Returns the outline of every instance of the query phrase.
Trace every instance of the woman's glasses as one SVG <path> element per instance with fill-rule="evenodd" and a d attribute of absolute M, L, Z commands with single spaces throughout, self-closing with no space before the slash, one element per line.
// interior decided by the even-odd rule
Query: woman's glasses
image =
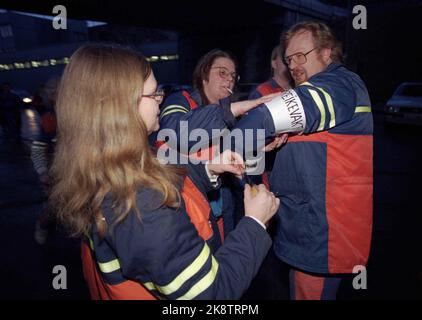
<path fill-rule="evenodd" d="M 236 72 L 231 72 L 225 67 L 215 66 L 217 67 L 213 67 L 210 69 L 219 69 L 219 76 L 224 79 L 229 79 L 229 77 L 235 82 L 239 81 L 240 77 Z"/>
<path fill-rule="evenodd" d="M 150 98 L 155 100 L 156 102 L 160 104 L 163 101 L 165 93 L 164 90 L 160 89 L 158 90 L 152 94 L 146 95 L 142 95 L 142 97 Z"/>

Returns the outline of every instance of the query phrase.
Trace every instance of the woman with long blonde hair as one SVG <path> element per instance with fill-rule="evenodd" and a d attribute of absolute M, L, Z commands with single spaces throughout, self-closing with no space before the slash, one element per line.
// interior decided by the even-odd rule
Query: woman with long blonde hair
<path fill-rule="evenodd" d="M 204 194 L 213 187 L 209 177 L 227 171 L 240 175 L 243 169 L 230 163 L 189 165 L 185 168 L 160 164 L 148 143 L 148 135 L 159 129 L 158 114 L 162 95 L 156 92 L 157 84 L 150 66 L 144 57 L 132 50 L 110 45 L 86 45 L 75 52 L 65 70 L 59 87 L 57 103 L 58 139 L 52 170 L 53 186 L 50 200 L 56 209 L 58 218 L 69 230 L 71 235 L 84 238 L 82 248 L 84 273 L 93 299 L 188 299 L 239 298 L 249 284 L 270 247 L 271 242 L 264 225 L 274 214 L 279 204 L 275 197 L 262 186 L 254 198 L 249 187 L 245 190 L 246 215 L 220 248 L 215 247 L 216 227 Z M 222 154 L 225 159 L 239 159 L 238 155 L 229 151 Z"/>

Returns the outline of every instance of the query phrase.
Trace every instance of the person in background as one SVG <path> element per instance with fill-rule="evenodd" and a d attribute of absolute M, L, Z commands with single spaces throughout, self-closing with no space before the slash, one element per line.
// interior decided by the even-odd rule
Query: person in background
<path fill-rule="evenodd" d="M 271 69 L 271 78 L 263 83 L 260 84 L 251 91 L 249 95 L 249 99 L 255 99 L 271 93 L 282 92 L 289 90 L 293 87 L 293 80 L 286 65 L 282 58 L 282 52 L 284 51 L 280 44 L 273 48 L 270 59 Z"/>
<path fill-rule="evenodd" d="M 280 202 L 261 184 L 256 193 L 253 197 L 249 186 L 245 191 L 245 215 L 220 247 L 214 240 L 218 235 L 211 226 L 210 209 L 204 193 L 219 186 L 212 178 L 227 171 L 240 176 L 243 172 L 243 162 L 239 155 L 229 150 L 215 157 L 220 160 L 197 165 L 189 164 L 184 167 L 161 164 L 149 144 L 148 136 L 159 128 L 159 104 L 164 96 L 157 89 L 157 83 L 150 65 L 143 56 L 129 49 L 111 45 L 87 45 L 80 48 L 72 55 L 61 79 L 57 102 L 58 137 L 52 169 L 52 191 L 50 199 L 60 222 L 67 226 L 72 236 L 83 237 L 82 256 L 84 272 L 93 299 L 238 299 L 246 289 L 271 245 L 271 241 L 265 229 L 265 224 L 277 210 Z"/>
<path fill-rule="evenodd" d="M 33 102 L 34 106 L 39 114 L 40 122 L 40 133 L 38 137 L 31 142 L 31 158 L 34 168 L 38 175 L 45 196 L 48 197 L 50 190 L 50 180 L 49 169 L 52 161 L 56 139 L 56 130 L 57 124 L 55 110 L 56 91 L 59 82 L 59 78 L 51 78 L 43 88 L 40 96 L 34 96 Z M 41 213 L 38 217 L 35 225 L 34 238 L 37 243 L 41 245 L 45 244 L 49 233 L 55 225 L 54 215 L 48 202 L 45 201 Z"/>

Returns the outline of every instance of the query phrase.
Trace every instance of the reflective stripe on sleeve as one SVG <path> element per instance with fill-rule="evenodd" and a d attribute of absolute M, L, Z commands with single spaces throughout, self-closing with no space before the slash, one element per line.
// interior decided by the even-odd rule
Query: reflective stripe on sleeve
<path fill-rule="evenodd" d="M 360 113 L 369 112 L 370 114 L 371 110 L 371 107 L 367 106 L 357 106 L 355 109 L 355 113 Z"/>
<path fill-rule="evenodd" d="M 168 284 L 164 286 L 159 286 L 151 282 L 145 283 L 146 288 L 153 290 L 157 290 L 161 293 L 165 295 L 169 295 L 175 292 L 180 289 L 185 282 L 191 278 L 199 271 L 200 271 L 211 255 L 210 249 L 206 243 L 202 250 L 195 260 Z"/>
<path fill-rule="evenodd" d="M 215 280 L 218 270 L 219 266 L 215 258 L 213 256 L 212 259 L 212 263 L 211 270 L 199 281 L 185 294 L 177 299 L 178 300 L 189 300 L 193 299 L 210 287 Z"/>
<path fill-rule="evenodd" d="M 316 91 L 308 88 L 308 90 L 312 97 L 314 101 L 320 112 L 320 123 L 317 129 L 317 131 L 321 131 L 324 129 L 326 113 L 325 114 L 325 109 L 322 101 L 320 97 Z"/>
<path fill-rule="evenodd" d="M 106 273 L 110 273 L 120 269 L 120 263 L 118 259 L 114 259 L 114 260 L 108 262 L 102 263 L 98 262 L 99 268 L 101 272 Z"/>
<path fill-rule="evenodd" d="M 101 272 L 104 273 L 110 273 L 120 269 L 121 268 L 120 263 L 118 259 L 115 259 L 108 262 L 100 263 L 102 262 L 97 261 L 97 263 Z M 89 234 L 85 234 L 85 236 L 88 238 L 89 242 L 90 249 L 94 252 L 95 251 L 94 242 L 92 238 L 91 238 Z"/>
<path fill-rule="evenodd" d="M 334 127 L 336 124 L 335 117 L 335 113 L 333 103 L 330 95 L 322 88 L 317 87 L 320 89 L 324 96 L 325 97 L 328 108 L 330 114 L 330 118 L 329 127 L 330 128 Z"/>
<path fill-rule="evenodd" d="M 161 118 L 172 113 L 179 112 L 184 113 L 188 113 L 189 111 L 190 110 L 182 106 L 178 105 L 170 105 L 166 107 L 161 111 L 160 119 Z"/>
<path fill-rule="evenodd" d="M 305 82 L 299 85 L 306 85 L 314 88 L 319 90 L 323 95 L 325 99 L 330 116 L 330 120 L 328 126 L 328 128 L 333 128 L 336 124 L 335 115 L 335 111 L 331 96 L 328 92 L 327 92 L 322 88 L 314 86 L 311 82 Z M 323 130 L 325 125 L 325 120 L 326 114 L 324 104 L 322 104 L 322 108 L 320 102 L 322 103 L 322 101 L 320 97 L 317 98 L 315 94 L 313 94 L 310 90 L 312 90 L 308 88 L 309 92 L 310 91 L 311 95 L 319 109 L 321 113 L 321 118 L 321 122 L 318 128 L 318 132 L 319 131 Z M 322 111 L 323 107 L 324 111 Z M 324 121 L 322 121 L 323 117 Z M 322 122 L 322 126 L 321 128 L 321 124 Z"/>

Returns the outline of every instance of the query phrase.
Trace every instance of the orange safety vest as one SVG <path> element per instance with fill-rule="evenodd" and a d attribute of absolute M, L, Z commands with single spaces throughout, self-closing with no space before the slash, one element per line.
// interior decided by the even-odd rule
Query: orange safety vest
<path fill-rule="evenodd" d="M 88 285 L 92 300 L 157 300 L 157 298 L 153 295 L 140 283 L 136 281 L 128 280 L 118 284 L 113 285 L 109 284 L 104 281 L 98 268 L 97 262 L 91 249 L 86 241 L 82 241 L 81 249 L 81 253 L 84 277 Z M 200 237 L 206 241 L 212 237 L 213 231 L 209 220 L 210 208 L 208 201 L 198 189 L 190 178 L 186 176 L 181 194 L 185 203 L 186 210 Z"/>

